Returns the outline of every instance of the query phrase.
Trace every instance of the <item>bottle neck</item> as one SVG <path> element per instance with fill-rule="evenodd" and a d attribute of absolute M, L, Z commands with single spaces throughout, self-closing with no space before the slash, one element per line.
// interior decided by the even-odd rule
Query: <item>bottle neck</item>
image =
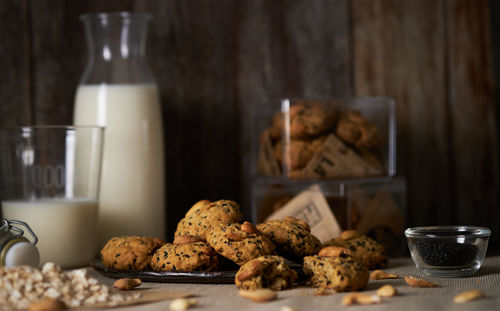
<path fill-rule="evenodd" d="M 84 23 L 85 31 L 89 53 L 89 59 L 79 84 L 112 84 L 135 83 L 155 83 L 154 78 L 146 61 L 145 52 L 148 23 L 150 19 L 150 15 L 139 13 L 127 13 L 109 13 L 82 15 L 81 19 Z"/>
<path fill-rule="evenodd" d="M 88 48 L 90 62 L 107 62 L 145 59 L 145 52 L 147 28 L 148 19 L 141 18 L 128 14 L 124 16 L 111 16 L 107 14 L 100 14 L 98 15 L 87 15 L 82 18 L 84 24 Z"/>

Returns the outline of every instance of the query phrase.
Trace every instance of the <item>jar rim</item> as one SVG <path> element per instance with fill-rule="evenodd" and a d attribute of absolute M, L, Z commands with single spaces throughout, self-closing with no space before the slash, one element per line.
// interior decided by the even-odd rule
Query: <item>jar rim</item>
<path fill-rule="evenodd" d="M 92 13 L 88 13 L 80 15 L 80 21 L 95 20 L 99 20 L 120 19 L 135 19 L 144 20 L 148 21 L 152 19 L 152 15 L 148 13 L 142 12 L 131 12 L 124 11 L 120 12 L 108 12 Z"/>
<path fill-rule="evenodd" d="M 466 236 L 464 235 L 479 237 L 489 237 L 491 233 L 491 230 L 485 227 L 469 226 L 423 226 L 425 227 L 420 227 L 406 228 L 405 233 L 406 237 L 419 238 L 432 238 L 436 237 L 443 238 L 443 236 L 439 233 L 449 233 L 448 237 L 452 238 L 453 237 Z M 451 235 L 452 232 L 455 235 Z"/>

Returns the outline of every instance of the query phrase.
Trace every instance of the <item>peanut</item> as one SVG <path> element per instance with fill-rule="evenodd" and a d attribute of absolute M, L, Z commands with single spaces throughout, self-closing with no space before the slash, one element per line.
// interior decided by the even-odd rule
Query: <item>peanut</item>
<path fill-rule="evenodd" d="M 295 223 L 301 226 L 307 231 L 310 233 L 311 231 L 310 227 L 307 222 L 304 221 L 300 219 L 295 218 L 295 217 L 288 216 L 283 219 L 294 223 Z"/>
<path fill-rule="evenodd" d="M 199 303 L 196 299 L 192 298 L 187 298 L 189 299 L 183 298 L 177 298 L 172 301 L 169 306 L 169 309 L 173 311 L 181 311 L 186 310 L 191 307 L 195 306 Z"/>
<path fill-rule="evenodd" d="M 251 234 L 255 234 L 259 233 L 259 232 L 255 226 L 251 223 L 247 221 L 245 221 L 241 226 L 241 230 L 247 233 Z"/>
<path fill-rule="evenodd" d="M 176 236 L 174 239 L 173 244 L 182 244 L 193 243 L 202 241 L 202 239 L 198 236 L 192 236 L 188 235 L 190 236 Z"/>
<path fill-rule="evenodd" d="M 357 304 L 367 305 L 368 304 L 373 304 L 381 302 L 381 301 L 380 297 L 376 295 L 372 295 L 357 293 L 350 293 L 343 297 L 342 304 L 345 306 Z"/>
<path fill-rule="evenodd" d="M 467 302 L 484 297 L 485 296 L 483 292 L 482 293 L 479 289 L 475 289 L 475 290 L 466 291 L 459 294 L 455 296 L 453 300 L 454 300 L 455 303 L 463 303 Z"/>
<path fill-rule="evenodd" d="M 343 257 L 352 256 L 352 252 L 350 250 L 343 247 L 337 246 L 328 246 L 321 249 L 318 255 L 322 257 Z"/>
<path fill-rule="evenodd" d="M 340 238 L 343 240 L 348 240 L 356 238 L 360 236 L 359 233 L 354 230 L 346 230 L 341 233 Z"/>
<path fill-rule="evenodd" d="M 429 281 L 422 279 L 417 278 L 410 276 L 406 276 L 405 279 L 405 281 L 409 286 L 414 287 L 421 287 L 428 288 L 437 287 L 438 285 Z"/>
<path fill-rule="evenodd" d="M 377 290 L 377 296 L 382 297 L 392 297 L 396 295 L 397 295 L 397 291 L 395 287 L 391 285 L 384 285 Z"/>
<path fill-rule="evenodd" d="M 28 308 L 29 311 L 40 311 L 59 310 L 67 310 L 67 306 L 61 301 L 56 299 L 47 298 L 36 302 L 31 303 Z"/>
<path fill-rule="evenodd" d="M 280 307 L 280 311 L 298 311 L 298 310 L 292 307 L 285 305 Z"/>
<path fill-rule="evenodd" d="M 240 296 L 246 298 L 250 299 L 255 302 L 264 302 L 276 299 L 277 296 L 275 292 L 269 289 L 259 289 L 255 290 L 240 290 L 239 293 Z"/>
<path fill-rule="evenodd" d="M 391 279 L 398 279 L 400 275 L 388 273 L 382 270 L 374 270 L 370 275 L 370 280 L 374 280 Z"/>
<path fill-rule="evenodd" d="M 232 241 L 242 241 L 244 238 L 232 232 L 228 232 L 226 235 L 227 238 Z"/>
<path fill-rule="evenodd" d="M 259 261 L 253 261 L 246 265 L 245 266 L 246 269 L 241 271 L 237 273 L 236 278 L 241 282 L 242 282 L 248 279 L 261 272 L 266 267 Z"/>
<path fill-rule="evenodd" d="M 113 285 L 114 287 L 120 290 L 124 290 L 127 291 L 142 284 L 142 282 L 140 279 L 136 278 L 132 279 L 128 278 L 122 278 L 117 280 L 113 283 Z"/>

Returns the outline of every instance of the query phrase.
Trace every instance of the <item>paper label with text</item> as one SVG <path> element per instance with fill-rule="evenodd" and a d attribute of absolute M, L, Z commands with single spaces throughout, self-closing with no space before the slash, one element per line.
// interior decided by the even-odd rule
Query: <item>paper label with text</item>
<path fill-rule="evenodd" d="M 306 221 L 309 225 L 311 229 L 311 233 L 319 239 L 323 243 L 331 239 L 339 236 L 342 230 L 325 197 L 318 184 L 315 184 L 297 195 L 284 206 L 269 216 L 266 220 L 282 219 L 289 216 Z"/>

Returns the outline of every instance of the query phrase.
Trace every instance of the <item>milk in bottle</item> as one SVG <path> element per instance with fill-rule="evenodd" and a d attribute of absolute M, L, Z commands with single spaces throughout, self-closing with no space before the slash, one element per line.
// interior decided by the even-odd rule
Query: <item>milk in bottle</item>
<path fill-rule="evenodd" d="M 165 238 L 165 216 L 164 153 L 161 112 L 157 86 L 146 62 L 144 49 L 146 28 L 150 16 L 145 14 L 117 13 L 86 15 L 82 17 L 85 26 L 90 54 L 89 62 L 76 93 L 74 116 L 74 123 L 78 125 L 99 125 L 105 127 L 99 210 L 99 241 L 101 246 L 111 237 L 123 235 L 139 235 Z"/>

